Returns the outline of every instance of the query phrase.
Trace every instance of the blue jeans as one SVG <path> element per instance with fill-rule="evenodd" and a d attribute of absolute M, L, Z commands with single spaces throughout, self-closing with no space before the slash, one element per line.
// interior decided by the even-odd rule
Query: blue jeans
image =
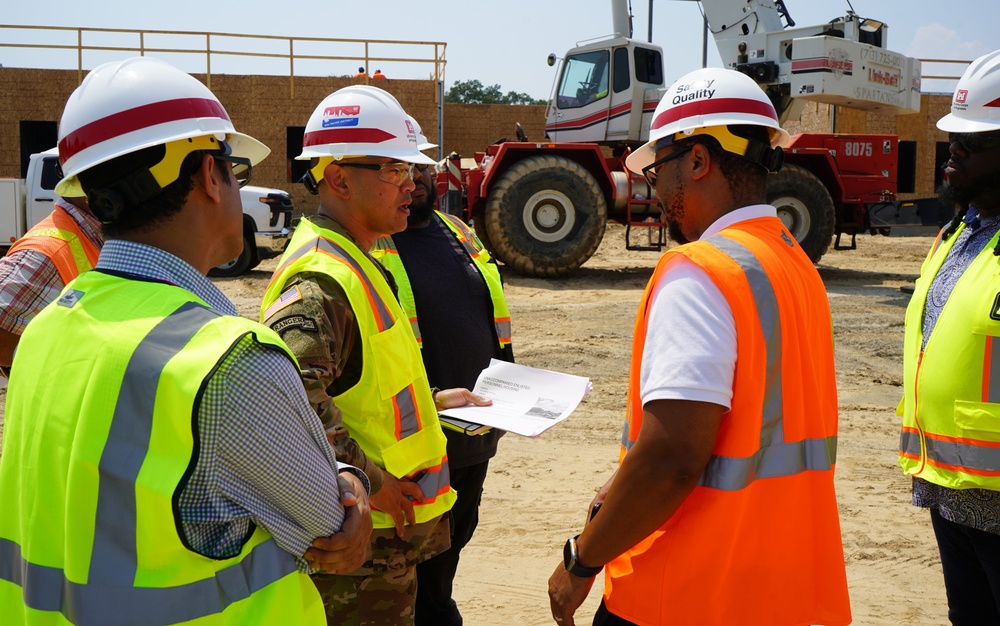
<path fill-rule="evenodd" d="M 1000 535 L 976 529 L 947 520 L 940 515 L 936 509 L 931 509 L 931 518 L 941 557 L 949 608 L 948 616 L 953 626 L 992 626 L 1000 624 Z"/>

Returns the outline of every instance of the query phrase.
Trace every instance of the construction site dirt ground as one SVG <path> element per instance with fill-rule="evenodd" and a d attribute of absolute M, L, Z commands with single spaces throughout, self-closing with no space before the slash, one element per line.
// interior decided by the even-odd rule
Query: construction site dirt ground
<path fill-rule="evenodd" d="M 588 503 L 616 466 L 624 411 L 633 324 L 637 305 L 659 253 L 626 251 L 623 226 L 610 225 L 598 253 L 571 277 L 557 280 L 530 279 L 504 271 L 518 363 L 589 377 L 594 389 L 568 419 L 534 440 L 510 434 L 503 438 L 485 486 L 477 533 L 463 553 L 453 592 L 468 626 L 528 626 L 552 624 L 546 591 L 547 579 L 562 558 L 562 543 L 582 528 Z M 896 464 L 899 423 L 894 411 L 901 394 L 903 319 L 909 296 L 899 288 L 913 283 L 933 236 L 925 234 L 905 237 L 859 236 L 856 251 L 829 251 L 817 266 L 828 290 L 833 319 L 840 409 L 840 429 L 836 474 L 845 556 L 855 625 L 867 626 L 936 626 L 949 623 L 940 564 L 927 512 L 910 505 L 910 484 Z M 258 304 L 276 262 L 271 259 L 244 277 L 215 280 L 245 316 L 256 318 Z M 578 624 L 589 625 L 603 586 L 600 578 L 578 614 Z"/>

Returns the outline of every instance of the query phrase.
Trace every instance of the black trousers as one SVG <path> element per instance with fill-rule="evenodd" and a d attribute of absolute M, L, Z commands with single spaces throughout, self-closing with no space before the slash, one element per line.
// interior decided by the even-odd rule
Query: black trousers
<path fill-rule="evenodd" d="M 462 617 L 452 596 L 453 582 L 458 566 L 461 551 L 470 540 L 478 524 L 480 501 L 489 461 L 474 465 L 451 470 L 451 485 L 457 492 L 457 500 L 452 509 L 453 522 L 451 546 L 448 550 L 417 565 L 417 591 L 415 611 L 415 626 L 463 626 Z"/>
<path fill-rule="evenodd" d="M 1000 624 L 1000 535 L 976 529 L 944 519 L 935 509 L 931 509 L 931 517 L 942 563 L 949 609 L 948 616 L 953 626 L 983 626 Z"/>
<path fill-rule="evenodd" d="M 637 626 L 632 622 L 624 619 L 612 613 L 606 607 L 603 598 L 592 622 L 592 626 Z"/>

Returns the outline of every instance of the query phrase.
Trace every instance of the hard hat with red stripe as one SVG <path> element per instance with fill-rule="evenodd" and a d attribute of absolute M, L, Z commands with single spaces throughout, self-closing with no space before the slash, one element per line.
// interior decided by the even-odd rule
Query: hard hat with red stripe
<path fill-rule="evenodd" d="M 67 100 L 60 123 L 58 149 L 64 176 L 55 191 L 62 196 L 83 195 L 76 175 L 106 161 L 153 146 L 167 145 L 162 163 L 149 169 L 161 189 L 176 180 L 183 157 L 195 150 L 224 150 L 223 141 L 233 155 L 248 158 L 254 166 L 269 154 L 269 148 L 254 138 L 236 131 L 225 109 L 214 94 L 197 79 L 159 59 L 144 56 L 103 64 L 93 69 Z"/>
<path fill-rule="evenodd" d="M 656 152 L 670 143 L 700 134 L 709 134 L 716 138 L 724 149 L 745 156 L 748 143 L 746 139 L 738 138 L 727 130 L 727 125 L 754 125 L 767 127 L 771 148 L 787 145 L 789 133 L 780 127 L 775 109 L 761 88 L 749 77 L 737 71 L 719 68 L 703 68 L 689 73 L 675 81 L 663 95 L 655 110 L 650 128 L 649 141 L 626 158 L 626 167 L 637 174 L 654 161 Z"/>
<path fill-rule="evenodd" d="M 416 120 L 417 119 L 411 117 L 411 122 L 413 123 L 417 138 L 418 145 L 418 149 L 422 151 L 437 148 L 439 144 L 434 144 L 429 142 L 420 125 Z"/>
<path fill-rule="evenodd" d="M 384 157 L 412 163 L 434 164 L 433 160 L 421 153 L 419 149 L 416 129 L 410 117 L 391 94 L 380 89 L 368 86 L 349 86 L 334 92 L 321 101 L 308 120 L 303 139 L 303 151 L 296 159 L 301 160 L 330 157 L 335 160 L 358 157 Z"/>
<path fill-rule="evenodd" d="M 954 133 L 973 133 L 1000 130 L 1000 49 L 978 58 L 971 63 L 959 80 L 953 99 L 950 113 L 941 118 L 937 123 L 937 127 L 944 131 Z"/>

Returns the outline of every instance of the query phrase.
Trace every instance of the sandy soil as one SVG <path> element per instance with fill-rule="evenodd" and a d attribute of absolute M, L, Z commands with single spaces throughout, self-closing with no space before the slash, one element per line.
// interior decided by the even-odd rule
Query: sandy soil
<path fill-rule="evenodd" d="M 486 484 L 479 529 L 463 555 L 454 593 L 468 626 L 551 624 L 545 581 L 561 559 L 562 542 L 582 528 L 587 503 L 614 469 L 623 419 L 632 328 L 639 299 L 659 255 L 654 252 L 630 252 L 624 249 L 624 228 L 612 224 L 596 256 L 573 276 L 562 280 L 529 279 L 505 271 L 517 360 L 522 364 L 590 377 L 594 389 L 570 418 L 535 440 L 508 434 L 503 440 Z M 841 413 L 837 484 L 854 624 L 865 626 L 927 626 L 947 624 L 945 597 L 939 562 L 927 513 L 909 505 L 909 484 L 896 464 L 898 421 L 893 411 L 900 397 L 903 318 L 908 296 L 898 289 L 913 282 L 932 239 L 928 236 L 894 237 L 861 236 L 854 251 L 829 251 L 818 267 L 828 289 L 833 316 Z M 272 259 L 244 277 L 216 281 L 245 315 L 253 317 L 274 263 Z M 600 594 L 600 581 L 578 614 L 578 624 L 589 625 Z"/>

